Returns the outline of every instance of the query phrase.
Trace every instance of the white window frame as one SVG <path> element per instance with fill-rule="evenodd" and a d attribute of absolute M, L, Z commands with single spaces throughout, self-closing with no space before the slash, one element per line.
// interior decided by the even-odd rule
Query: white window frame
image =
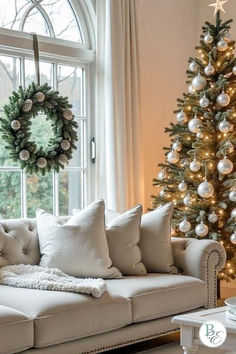
<path fill-rule="evenodd" d="M 83 158 L 86 163 L 83 167 L 66 167 L 63 171 L 81 171 L 87 175 L 84 185 L 84 190 L 82 194 L 82 208 L 94 200 L 95 189 L 94 191 L 95 181 L 95 167 L 90 158 L 90 142 L 94 134 L 94 78 L 95 50 L 93 49 L 95 41 L 94 38 L 94 29 L 92 24 L 94 19 L 94 12 L 90 12 L 92 6 L 89 1 L 85 6 L 83 1 L 75 1 L 71 0 L 71 4 L 79 18 L 79 22 L 82 28 L 83 37 L 84 43 L 77 43 L 55 38 L 38 35 L 39 48 L 40 52 L 40 60 L 52 63 L 54 68 L 54 75 L 56 75 L 56 64 L 68 65 L 73 66 L 78 66 L 84 69 L 85 73 L 86 87 L 86 110 L 87 130 L 84 137 L 85 144 L 84 149 L 85 149 Z M 0 28 L 0 55 L 16 56 L 25 59 L 33 59 L 33 46 L 32 35 L 28 33 L 4 28 Z M 25 172 L 18 167 L 14 166 L 0 166 L 0 171 L 20 171 L 21 175 L 21 217 L 27 217 L 27 177 Z M 59 215 L 59 199 L 58 174 L 53 171 L 53 214 Z M 21 67 L 21 72 L 24 72 L 24 67 Z M 21 65 L 25 61 L 21 59 Z M 77 119 L 84 119 L 84 117 L 80 117 Z M 82 16 L 84 12 L 86 16 Z"/>

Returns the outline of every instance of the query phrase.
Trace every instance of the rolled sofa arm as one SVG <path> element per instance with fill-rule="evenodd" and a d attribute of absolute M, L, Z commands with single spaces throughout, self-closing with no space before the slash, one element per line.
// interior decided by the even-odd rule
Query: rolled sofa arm
<path fill-rule="evenodd" d="M 176 238 L 172 237 L 171 240 L 174 257 L 175 265 L 180 269 L 183 274 L 195 277 L 201 279 L 207 283 L 207 303 L 206 307 L 211 308 L 216 306 L 217 298 L 217 273 L 224 267 L 226 259 L 226 253 L 224 249 L 219 242 L 214 241 L 210 240 L 200 240 L 192 238 Z"/>

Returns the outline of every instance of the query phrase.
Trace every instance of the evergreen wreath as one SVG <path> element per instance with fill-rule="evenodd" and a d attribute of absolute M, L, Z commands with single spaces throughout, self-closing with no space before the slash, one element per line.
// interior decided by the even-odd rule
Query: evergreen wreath
<path fill-rule="evenodd" d="M 6 147 L 9 151 L 10 157 L 15 161 L 19 162 L 22 169 L 26 170 L 29 174 L 40 172 L 44 175 L 47 172 L 54 170 L 57 172 L 67 164 L 68 160 L 72 158 L 72 152 L 76 147 L 75 143 L 77 139 L 77 134 L 76 130 L 78 126 L 74 120 L 74 116 L 70 108 L 72 107 L 68 102 L 68 98 L 60 96 L 58 91 L 54 91 L 47 83 L 40 85 L 32 83 L 25 90 L 21 87 L 9 97 L 9 104 L 4 106 L 5 118 L 0 118 L 2 137 L 6 142 Z M 46 119 L 51 122 L 52 130 L 54 137 L 49 140 L 46 149 L 37 146 L 35 142 L 30 140 L 31 132 L 30 133 L 31 119 L 35 119 L 40 111 L 46 115 Z"/>

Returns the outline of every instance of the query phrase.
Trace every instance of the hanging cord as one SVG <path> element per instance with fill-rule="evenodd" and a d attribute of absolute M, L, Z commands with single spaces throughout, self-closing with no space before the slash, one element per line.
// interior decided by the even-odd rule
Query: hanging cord
<path fill-rule="evenodd" d="M 35 67 L 36 79 L 39 86 L 40 84 L 40 77 L 39 60 L 39 55 L 38 40 L 37 35 L 36 33 L 32 33 L 33 37 L 33 42 L 34 58 Z"/>

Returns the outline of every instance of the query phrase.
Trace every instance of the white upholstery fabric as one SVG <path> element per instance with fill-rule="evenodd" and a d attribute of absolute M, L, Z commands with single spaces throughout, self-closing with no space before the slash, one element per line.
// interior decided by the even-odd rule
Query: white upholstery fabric
<path fill-rule="evenodd" d="M 113 278 L 121 277 L 119 270 L 112 266 L 105 232 L 104 209 L 104 201 L 100 200 L 91 204 L 87 208 L 71 217 L 67 222 L 42 210 L 38 210 L 36 214 L 40 251 L 42 255 L 39 266 L 57 268 L 70 275 L 78 277 L 90 277 Z"/>
<path fill-rule="evenodd" d="M 11 308 L 0 305 L 0 354 L 18 353 L 24 350 L 33 346 L 33 340 L 34 336 L 33 331 L 33 320 L 28 318 L 22 313 L 18 311 Z"/>
<path fill-rule="evenodd" d="M 115 295 L 121 295 L 131 300 L 133 322 L 139 322 L 146 321 L 163 317 L 191 310 L 202 306 L 206 306 L 207 300 L 207 284 L 199 279 L 187 276 L 170 274 L 158 274 L 148 274 L 148 276 L 141 276 L 132 277 L 128 276 L 114 281 L 106 280 L 108 292 Z"/>
<path fill-rule="evenodd" d="M 168 203 L 150 212 L 143 215 L 141 222 L 141 228 L 140 247 L 142 254 L 142 259 L 145 266 L 148 272 L 177 273 L 177 269 L 174 264 L 174 259 L 171 246 L 170 231 L 170 223 L 173 212 L 174 207 L 173 203 Z"/>
<path fill-rule="evenodd" d="M 100 298 L 96 299 L 88 295 L 83 295 L 72 293 L 55 292 L 15 288 L 4 286 L 0 286 L 0 303 L 18 310 L 33 318 L 34 318 L 34 347 L 43 347 L 74 340 L 80 338 L 110 331 L 127 325 L 132 323 L 131 305 L 129 300 L 121 296 L 117 296 L 106 292 Z"/>
<path fill-rule="evenodd" d="M 140 238 L 140 225 L 142 213 L 142 207 L 143 206 L 139 205 L 135 207 L 122 214 L 116 214 L 115 217 L 106 224 L 106 233 L 109 249 L 109 253 L 112 260 L 113 265 L 119 269 L 123 275 L 143 275 L 147 274 L 145 267 L 141 261 L 141 257 L 142 257 L 140 249 L 138 245 Z"/>

